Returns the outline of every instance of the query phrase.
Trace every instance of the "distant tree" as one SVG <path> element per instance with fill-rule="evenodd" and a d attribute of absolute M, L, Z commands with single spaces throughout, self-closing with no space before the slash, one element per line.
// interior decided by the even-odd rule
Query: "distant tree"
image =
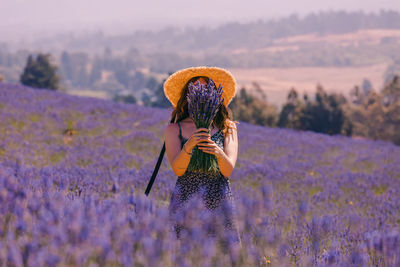
<path fill-rule="evenodd" d="M 97 56 L 93 59 L 91 71 L 89 75 L 89 81 L 90 85 L 94 85 L 97 81 L 101 80 L 102 70 L 102 63 L 101 59 Z"/>
<path fill-rule="evenodd" d="M 172 105 L 171 104 L 167 98 L 166 98 L 163 85 L 166 79 L 164 79 L 157 87 L 154 94 L 156 100 L 151 103 L 151 106 L 156 107 L 168 108 Z M 148 82 L 148 86 L 152 85 L 150 84 L 152 83 Z M 169 77 L 171 74 L 173 73 L 169 73 Z"/>
<path fill-rule="evenodd" d="M 145 87 L 149 89 L 151 91 L 155 91 L 157 88 L 159 84 L 158 83 L 157 79 L 152 76 L 150 77 L 149 77 L 146 83 Z"/>
<path fill-rule="evenodd" d="M 85 66 L 78 69 L 78 74 L 76 78 L 77 85 L 81 87 L 88 87 L 90 83 L 90 75 L 87 70 L 86 66 Z"/>
<path fill-rule="evenodd" d="M 59 81 L 60 79 L 58 75 L 56 74 L 57 66 L 51 64 L 50 59 L 50 54 L 45 54 L 39 53 L 36 58 L 36 61 L 30 54 L 28 57 L 27 63 L 22 74 L 21 73 L 20 79 L 21 83 L 32 87 L 49 89 L 52 90 L 59 90 Z"/>
<path fill-rule="evenodd" d="M 394 104 L 399 102 L 400 100 L 400 75 L 394 75 L 392 79 L 386 85 L 383 89 L 382 91 L 382 95 L 384 103 L 383 103 L 386 107 Z"/>
<path fill-rule="evenodd" d="M 103 69 L 108 70 L 114 72 L 117 70 L 120 70 L 124 65 L 124 63 L 122 59 L 117 57 L 118 56 L 114 56 L 112 49 L 110 47 L 106 47 L 104 50 L 103 55 Z"/>
<path fill-rule="evenodd" d="M 277 125 L 281 127 L 291 128 L 301 130 L 308 130 L 332 135 L 335 134 L 340 134 L 348 136 L 352 135 L 354 126 L 349 114 L 349 104 L 346 98 L 341 94 L 333 93 L 329 95 L 319 83 L 317 86 L 314 100 L 308 97 L 307 93 L 304 94 L 303 101 L 299 99 L 297 92 L 294 87 L 291 89 L 287 97 L 287 101 L 282 108 Z M 361 92 L 357 86 L 354 92 Z M 363 102 L 359 102 L 361 107 Z M 354 102 L 351 102 L 355 107 Z"/>
<path fill-rule="evenodd" d="M 152 96 L 148 93 L 147 92 L 143 92 L 142 95 L 141 99 L 144 106 L 152 106 L 153 102 L 152 100 Z"/>
<path fill-rule="evenodd" d="M 128 70 L 124 68 L 121 68 L 115 71 L 115 76 L 118 81 L 119 82 L 127 88 L 129 88 L 130 84 L 130 81 L 129 70 Z"/>
<path fill-rule="evenodd" d="M 69 53 L 65 51 L 63 51 L 61 57 L 61 65 L 60 67 L 61 73 L 65 79 L 72 80 L 73 78 L 74 73 L 72 64 L 70 58 Z"/>
<path fill-rule="evenodd" d="M 89 56 L 87 53 L 83 52 L 75 52 L 69 54 L 69 59 L 73 68 L 72 75 L 72 79 L 71 81 L 74 86 L 81 87 L 87 87 L 90 83 L 90 75 L 88 72 L 89 60 Z"/>
<path fill-rule="evenodd" d="M 284 104 L 280 113 L 277 125 L 279 127 L 298 129 L 301 128 L 299 124 L 300 123 L 299 119 L 301 114 L 302 104 L 300 100 L 298 98 L 298 94 L 295 88 L 293 87 L 292 87 L 289 92 L 287 98 L 287 102 Z"/>
<path fill-rule="evenodd" d="M 261 96 L 261 100 L 264 100 L 262 101 L 267 102 L 267 95 L 266 95 L 264 90 L 263 90 L 258 82 L 253 81 L 252 84 L 252 86 L 254 90 L 255 91 Z"/>
<path fill-rule="evenodd" d="M 390 65 L 388 65 L 383 75 L 385 85 L 391 81 L 394 77 L 396 75 L 400 76 L 400 56 L 396 56 L 398 57 L 395 57 Z"/>
<path fill-rule="evenodd" d="M 361 105 L 355 105 L 349 106 L 349 112 L 351 120 L 354 125 L 354 134 L 358 136 L 363 136 L 375 140 L 385 140 L 393 142 L 395 144 L 400 145 L 400 78 L 396 74 L 384 87 L 381 92 L 372 91 Z"/>
<path fill-rule="evenodd" d="M 156 78 L 152 77 L 149 77 L 145 83 L 146 92 L 145 90 L 142 94 L 142 98 L 141 98 L 143 105 L 148 106 L 156 107 L 167 108 L 171 107 L 171 103 L 169 101 L 166 97 L 164 91 L 164 83 L 166 79 L 162 79 L 164 80 L 160 83 L 159 83 Z M 137 73 L 140 74 L 136 77 L 141 77 L 141 73 L 139 72 Z M 172 75 L 172 71 L 168 75 L 168 76 Z"/>
<path fill-rule="evenodd" d="M 350 90 L 349 94 L 350 96 L 350 100 L 353 104 L 358 105 L 362 104 L 365 99 L 364 93 L 358 85 L 356 85 Z"/>
<path fill-rule="evenodd" d="M 368 79 L 364 78 L 362 84 L 361 88 L 362 86 L 363 94 L 367 96 L 368 96 L 368 95 L 373 89 L 373 87 L 371 81 Z"/>
<path fill-rule="evenodd" d="M 310 101 L 309 100 L 308 94 L 305 92 L 303 95 L 303 100 L 306 102 Z"/>
<path fill-rule="evenodd" d="M 135 73 L 131 79 L 132 88 L 131 89 L 135 91 L 137 91 L 145 87 L 146 85 L 146 78 L 144 74 L 140 71 L 135 71 Z"/>
<path fill-rule="evenodd" d="M 328 95 L 321 85 L 317 84 L 317 91 L 315 95 L 315 102 L 308 102 L 303 106 L 299 120 L 300 122 L 300 129 L 305 130 L 309 130 L 322 133 L 330 134 L 330 135 L 342 133 L 342 128 L 345 123 L 346 119 L 345 114 L 342 108 L 342 104 L 346 103 L 346 99 L 341 95 L 334 94 Z"/>
<path fill-rule="evenodd" d="M 230 107 L 234 116 L 235 120 L 238 120 L 248 122 L 254 124 L 273 127 L 276 126 L 278 115 L 277 108 L 273 105 L 248 93 L 244 87 L 240 89 L 240 90 L 238 95 L 231 101 Z"/>
<path fill-rule="evenodd" d="M 384 138 L 385 140 L 389 140 L 396 144 L 396 145 L 400 145 L 400 75 L 395 75 L 391 81 L 383 88 L 382 93 L 383 98 L 388 100 L 380 104 L 385 105 L 382 108 L 384 112 L 384 116 L 385 128 L 386 135 Z"/>
<path fill-rule="evenodd" d="M 292 87 L 288 94 L 287 99 L 288 103 L 295 104 L 297 104 L 298 100 L 298 94 L 294 87 Z"/>

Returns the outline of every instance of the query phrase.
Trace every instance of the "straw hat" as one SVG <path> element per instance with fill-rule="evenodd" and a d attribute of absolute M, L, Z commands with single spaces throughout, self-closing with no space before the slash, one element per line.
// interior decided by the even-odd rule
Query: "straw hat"
<path fill-rule="evenodd" d="M 192 78 L 196 76 L 206 76 L 210 78 L 214 81 L 215 86 L 217 87 L 221 84 L 223 91 L 224 102 L 223 103 L 226 107 L 228 105 L 236 93 L 236 82 L 232 74 L 228 71 L 222 68 L 216 67 L 201 66 L 197 67 L 192 67 L 180 70 L 172 74 L 168 78 L 164 83 L 164 92 L 167 98 L 172 104 L 175 108 L 180 98 L 183 88 L 188 81 Z"/>

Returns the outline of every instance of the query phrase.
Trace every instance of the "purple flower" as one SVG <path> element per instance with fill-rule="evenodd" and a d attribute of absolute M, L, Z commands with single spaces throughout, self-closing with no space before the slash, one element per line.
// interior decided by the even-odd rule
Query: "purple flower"
<path fill-rule="evenodd" d="M 189 83 L 187 98 L 189 115 L 193 120 L 197 128 L 209 128 L 220 107 L 223 102 L 222 94 L 223 90 L 221 85 L 217 88 L 215 87 L 214 82 L 210 79 L 207 85 L 202 84 L 200 81 Z M 217 173 L 219 169 L 215 156 L 209 153 L 206 153 L 202 151 L 196 146 L 188 166 L 187 170 L 197 172 Z"/>

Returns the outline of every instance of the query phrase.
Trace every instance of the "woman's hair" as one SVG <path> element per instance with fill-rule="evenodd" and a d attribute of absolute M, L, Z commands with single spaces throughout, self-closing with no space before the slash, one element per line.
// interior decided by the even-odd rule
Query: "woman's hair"
<path fill-rule="evenodd" d="M 188 87 L 190 83 L 202 78 L 208 83 L 210 78 L 206 76 L 195 76 L 188 81 L 181 92 L 181 95 L 179 100 L 177 103 L 176 107 L 173 111 L 171 115 L 171 122 L 178 122 L 183 120 L 189 116 L 187 99 Z M 222 130 L 225 135 L 229 130 L 233 129 L 233 123 L 240 123 L 233 120 L 233 115 L 231 109 L 223 104 L 222 104 L 219 109 L 213 121 L 214 126 Z"/>

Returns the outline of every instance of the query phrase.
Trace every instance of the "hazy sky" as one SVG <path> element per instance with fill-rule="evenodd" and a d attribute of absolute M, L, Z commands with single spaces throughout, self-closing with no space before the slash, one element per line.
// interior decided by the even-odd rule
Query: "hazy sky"
<path fill-rule="evenodd" d="M 287 0 L 270 1 L 266 0 L 205 0 L 201 1 L 179 0 L 143 0 L 139 1 L 135 0 L 1 0 L 0 19 L 0 41 L 17 35 L 23 36 L 33 32 L 38 32 L 54 31 L 58 29 L 74 30 L 95 29 L 101 28 L 108 32 L 114 33 L 141 28 L 150 29 L 159 28 L 168 25 L 191 25 L 195 26 L 217 24 L 234 20 L 241 21 L 254 21 L 258 19 L 264 19 L 275 18 L 296 13 L 302 16 L 311 12 L 343 9 L 350 11 L 362 10 L 376 13 L 381 9 L 391 9 L 400 11 L 400 0 L 392 0 Z"/>

